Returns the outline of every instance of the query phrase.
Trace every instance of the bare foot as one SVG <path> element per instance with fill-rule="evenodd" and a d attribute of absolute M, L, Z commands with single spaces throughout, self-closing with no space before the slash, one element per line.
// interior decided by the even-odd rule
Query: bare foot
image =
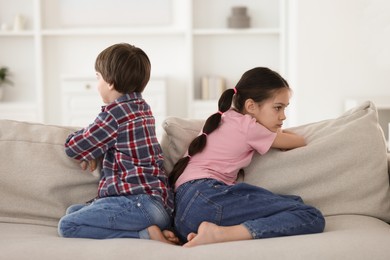
<path fill-rule="evenodd" d="M 182 246 L 187 247 L 191 247 L 199 245 L 231 241 L 244 240 L 252 239 L 252 237 L 247 229 L 243 225 L 229 226 L 226 227 L 217 225 L 209 222 L 202 222 L 198 229 L 198 233 L 190 233 L 187 237 L 188 242 Z"/>
<path fill-rule="evenodd" d="M 179 244 L 179 240 L 173 232 L 168 230 L 161 231 L 159 227 L 155 225 L 148 227 L 148 229 L 149 235 L 151 240 L 154 240 L 170 244 L 174 244 L 178 245 Z"/>

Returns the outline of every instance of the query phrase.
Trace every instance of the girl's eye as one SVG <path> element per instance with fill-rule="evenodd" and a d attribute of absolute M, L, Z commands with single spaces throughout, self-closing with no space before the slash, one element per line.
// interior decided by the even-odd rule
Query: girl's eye
<path fill-rule="evenodd" d="M 275 110 L 278 111 L 282 108 L 280 107 L 275 107 Z"/>

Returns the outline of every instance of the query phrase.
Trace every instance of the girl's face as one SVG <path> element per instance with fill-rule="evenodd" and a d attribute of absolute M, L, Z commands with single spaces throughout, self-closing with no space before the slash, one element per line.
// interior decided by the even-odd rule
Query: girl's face
<path fill-rule="evenodd" d="M 282 126 L 285 119 L 286 119 L 285 110 L 289 103 L 290 97 L 290 90 L 286 88 L 279 91 L 272 97 L 259 104 L 260 103 L 255 103 L 249 113 L 255 118 L 257 122 L 261 124 L 269 130 L 273 132 L 277 132 Z"/>

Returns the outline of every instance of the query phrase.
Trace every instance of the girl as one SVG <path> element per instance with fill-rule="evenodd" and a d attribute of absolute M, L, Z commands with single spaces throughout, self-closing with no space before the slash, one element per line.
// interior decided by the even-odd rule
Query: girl
<path fill-rule="evenodd" d="M 285 110 L 289 103 L 291 91 L 287 82 L 277 73 L 267 68 L 258 67 L 245 72 L 234 89 L 228 89 L 221 96 L 218 103 L 219 111 L 207 119 L 200 135 L 192 141 L 188 149 L 188 155 L 177 162 L 170 176 L 170 180 L 175 186 L 175 227 L 181 239 L 185 242 L 184 246 L 189 247 L 197 245 L 237 240 L 254 239 L 323 232 L 325 221 L 321 213 L 316 209 L 303 203 L 302 199 L 297 196 L 276 195 L 262 188 L 244 183 L 236 183 L 237 175 L 240 169 L 248 166 L 255 151 L 263 155 L 271 148 L 292 149 L 304 146 L 305 142 L 304 138 L 293 133 L 281 129 L 283 122 L 286 118 Z"/>

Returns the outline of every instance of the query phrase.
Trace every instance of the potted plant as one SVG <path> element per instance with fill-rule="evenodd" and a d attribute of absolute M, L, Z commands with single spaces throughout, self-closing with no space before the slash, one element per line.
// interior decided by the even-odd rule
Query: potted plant
<path fill-rule="evenodd" d="M 13 83 L 9 78 L 10 75 L 9 70 L 7 67 L 0 67 L 0 100 L 2 100 L 4 92 L 4 86 L 7 85 L 13 85 Z"/>

